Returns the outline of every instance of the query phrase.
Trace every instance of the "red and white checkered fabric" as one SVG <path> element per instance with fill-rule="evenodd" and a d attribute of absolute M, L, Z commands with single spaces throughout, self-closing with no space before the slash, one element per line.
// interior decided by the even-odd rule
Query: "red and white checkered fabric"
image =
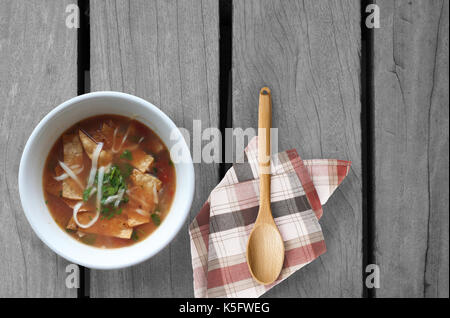
<path fill-rule="evenodd" d="M 348 161 L 325 159 L 301 160 L 295 149 L 282 152 L 272 156 L 271 169 L 271 211 L 285 243 L 285 261 L 279 278 L 272 285 L 264 286 L 254 281 L 249 271 L 246 260 L 246 247 L 248 238 L 256 218 L 259 206 L 259 181 L 257 155 L 257 138 L 253 138 L 246 150 L 246 162 L 233 165 L 224 178 L 216 187 L 190 226 L 191 250 L 195 297 L 258 297 L 302 267 L 311 262 L 326 251 L 325 243 L 319 220 L 322 215 L 322 206 L 346 176 L 352 163 Z"/>

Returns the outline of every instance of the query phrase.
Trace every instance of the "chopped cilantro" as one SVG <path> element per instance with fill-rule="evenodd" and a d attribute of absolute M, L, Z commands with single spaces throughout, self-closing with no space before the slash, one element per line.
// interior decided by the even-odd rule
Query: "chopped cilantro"
<path fill-rule="evenodd" d="M 102 201 L 108 197 L 113 195 L 117 193 L 116 187 L 109 185 L 103 185 L 102 190 L 103 197 Z"/>
<path fill-rule="evenodd" d="M 124 163 L 126 164 L 121 165 L 121 169 L 120 169 L 123 176 L 126 179 L 130 176 L 134 168 L 133 167 L 133 166 L 128 163 Z"/>
<path fill-rule="evenodd" d="M 116 195 L 119 190 L 122 189 L 126 190 L 126 185 L 123 177 L 120 170 L 117 166 L 113 166 L 108 173 L 104 175 L 103 183 L 102 188 L 102 199 L 105 199 L 110 196 L 115 195 Z M 96 179 L 95 183 L 98 183 L 98 180 Z"/>
<path fill-rule="evenodd" d="M 132 240 L 136 242 L 137 241 L 139 240 L 139 236 L 137 235 L 137 231 L 135 230 L 133 230 L 131 237 Z"/>
<path fill-rule="evenodd" d="M 161 222 L 159 215 L 155 213 L 154 212 L 151 216 L 153 223 L 157 226 L 158 226 L 162 223 Z"/>
<path fill-rule="evenodd" d="M 118 208 L 114 207 L 112 202 L 109 204 L 104 204 L 108 197 L 118 194 L 119 190 L 125 190 L 127 189 L 125 181 L 121 171 L 118 166 L 112 166 L 109 170 L 104 176 L 102 187 L 101 210 L 100 208 L 101 215 L 101 219 L 110 219 L 117 215 L 122 214 L 122 208 Z M 120 203 L 127 203 L 129 198 L 123 197 Z M 96 178 L 94 183 L 98 184 L 98 178 Z"/>
<path fill-rule="evenodd" d="M 92 189 L 92 187 L 90 187 L 86 188 L 83 192 L 83 201 L 85 202 L 89 200 L 89 195 Z"/>
<path fill-rule="evenodd" d="M 156 174 L 157 174 L 158 170 L 156 167 L 153 167 L 153 173 Z"/>
<path fill-rule="evenodd" d="M 122 212 L 122 208 L 112 209 L 107 208 L 103 208 L 101 211 L 102 217 L 101 215 L 101 219 L 105 219 L 109 220 L 115 216 L 116 215 L 120 215 Z"/>
<path fill-rule="evenodd" d="M 126 164 L 126 167 L 127 171 L 126 171 L 128 176 L 131 175 L 132 172 L 134 168 L 132 168 L 134 167 L 128 164 Z"/>
<path fill-rule="evenodd" d="M 48 204 L 48 200 L 45 200 L 45 204 Z"/>
<path fill-rule="evenodd" d="M 121 160 L 122 159 L 132 160 L 132 155 L 130 151 L 129 150 L 125 150 L 120 156 Z"/>

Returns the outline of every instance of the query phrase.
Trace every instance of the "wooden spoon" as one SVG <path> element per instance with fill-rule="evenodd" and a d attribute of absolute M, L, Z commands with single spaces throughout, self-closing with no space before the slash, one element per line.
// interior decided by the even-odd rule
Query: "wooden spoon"
<path fill-rule="evenodd" d="M 271 112 L 272 108 L 271 101 L 271 92 L 269 88 L 263 87 L 260 92 L 259 101 L 258 143 L 258 156 L 260 175 L 260 205 L 257 218 L 247 244 L 247 251 L 246 256 L 249 269 L 254 279 L 260 283 L 265 285 L 273 283 L 278 277 L 282 268 L 284 260 L 284 243 L 273 218 L 270 205 L 270 142 Z"/>

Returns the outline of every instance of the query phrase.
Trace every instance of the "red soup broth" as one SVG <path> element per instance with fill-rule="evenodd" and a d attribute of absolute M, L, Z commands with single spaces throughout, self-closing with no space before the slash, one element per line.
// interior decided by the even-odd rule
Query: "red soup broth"
<path fill-rule="evenodd" d="M 56 223 L 73 238 L 82 243 L 101 248 L 117 248 L 131 245 L 141 241 L 153 233 L 164 220 L 168 213 L 175 193 L 176 183 L 175 169 L 169 151 L 158 135 L 145 125 L 136 120 L 122 116 L 114 115 L 102 115 L 88 118 L 77 123 L 60 136 L 53 146 L 46 160 L 43 175 L 43 186 L 46 205 Z M 112 203 L 106 205 L 100 204 L 98 221 L 89 228 L 85 229 L 73 224 L 73 208 L 76 203 L 83 202 L 81 206 L 90 212 L 78 212 L 77 220 L 83 225 L 92 220 L 97 210 L 96 200 L 97 194 L 95 193 L 88 197 L 89 193 L 85 186 L 90 174 L 92 162 L 79 136 L 81 132 L 97 144 L 103 142 L 102 152 L 108 153 L 110 158 L 109 173 L 105 173 L 104 180 L 112 180 L 102 187 L 102 199 L 106 201 L 108 194 L 103 191 L 110 191 L 110 195 L 117 195 L 115 181 L 121 180 L 120 186 L 125 192 L 117 207 Z M 83 145 L 82 158 L 82 168 L 76 165 L 72 170 L 81 182 L 81 186 L 69 178 L 59 181 L 54 178 L 66 173 L 61 167 L 60 161 L 64 163 L 64 135 L 76 136 L 76 141 Z M 136 185 L 133 181 L 134 175 L 155 180 L 160 187 L 156 194 L 156 200 L 154 191 L 145 191 L 145 186 Z M 71 182 L 77 193 L 83 193 L 83 198 L 69 199 L 63 195 L 63 182 Z M 153 161 L 143 172 L 135 167 L 135 162 L 147 162 L 152 156 Z M 146 219 L 136 226 L 130 223 L 133 214 L 137 219 Z M 113 233 L 117 233 L 116 224 L 121 224 L 119 237 Z M 104 127 L 108 127 L 110 133 L 106 135 Z M 95 185 L 98 178 L 98 166 L 97 171 Z M 86 222 L 81 222 L 83 214 Z M 112 130 L 117 133 L 111 135 Z M 139 214 L 133 210 L 134 206 Z"/>

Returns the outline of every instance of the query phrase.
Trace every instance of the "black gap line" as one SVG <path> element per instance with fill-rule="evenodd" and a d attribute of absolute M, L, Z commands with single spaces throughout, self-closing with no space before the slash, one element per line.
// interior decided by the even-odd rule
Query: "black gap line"
<path fill-rule="evenodd" d="M 362 0 L 361 3 L 361 102 L 362 152 L 362 188 L 363 210 L 363 264 L 362 273 L 363 297 L 368 298 L 376 298 L 375 289 L 370 289 L 366 287 L 365 280 L 367 274 L 365 271 L 367 264 L 375 264 L 374 249 L 374 238 L 375 214 L 373 200 L 373 188 L 374 180 L 373 169 L 374 165 L 373 161 L 374 155 L 374 79 L 373 65 L 374 43 L 374 30 L 366 27 L 365 19 L 368 14 L 365 10 L 368 5 L 374 3 L 374 0 Z"/>
<path fill-rule="evenodd" d="M 232 78 L 231 74 L 232 62 L 232 1 L 226 0 L 219 0 L 219 68 L 219 117 L 219 126 L 222 136 L 222 164 L 220 164 L 219 170 L 220 178 L 222 178 L 231 165 L 230 163 L 225 163 L 225 128 L 232 127 L 232 118 L 231 114 L 232 110 L 232 100 L 231 95 L 232 89 Z"/>
<path fill-rule="evenodd" d="M 77 90 L 78 96 L 90 92 L 89 78 L 90 60 L 90 37 L 89 14 L 89 0 L 78 0 L 78 5 L 80 12 L 80 26 L 77 32 Z M 80 271 L 80 285 L 77 291 L 77 298 L 89 298 L 90 274 L 89 269 L 79 265 Z"/>

